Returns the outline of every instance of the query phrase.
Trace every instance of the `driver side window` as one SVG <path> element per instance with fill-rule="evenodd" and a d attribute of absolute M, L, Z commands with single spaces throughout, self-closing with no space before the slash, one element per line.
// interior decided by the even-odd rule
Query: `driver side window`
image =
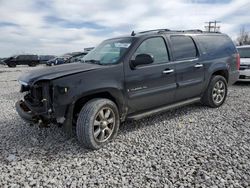
<path fill-rule="evenodd" d="M 153 64 L 156 64 L 169 62 L 169 57 L 165 42 L 164 43 L 164 39 L 161 37 L 153 37 L 155 38 L 151 38 L 147 39 L 141 43 L 141 44 L 137 49 L 132 57 L 132 60 L 135 60 L 135 57 L 140 54 L 147 54 L 153 56 L 154 60 Z"/>

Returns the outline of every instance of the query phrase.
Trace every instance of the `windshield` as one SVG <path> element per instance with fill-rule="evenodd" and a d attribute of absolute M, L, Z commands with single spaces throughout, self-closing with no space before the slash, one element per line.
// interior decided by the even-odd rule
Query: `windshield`
<path fill-rule="evenodd" d="M 250 58 L 250 48 L 238 48 L 238 52 L 239 52 L 241 58 Z"/>
<path fill-rule="evenodd" d="M 119 39 L 115 39 L 107 40 L 103 42 L 94 49 L 87 54 L 82 60 L 82 62 L 99 64 L 104 65 L 106 65 L 118 63 L 119 60 L 122 56 L 127 50 L 130 46 L 132 42 L 132 38 L 121 38 Z"/>

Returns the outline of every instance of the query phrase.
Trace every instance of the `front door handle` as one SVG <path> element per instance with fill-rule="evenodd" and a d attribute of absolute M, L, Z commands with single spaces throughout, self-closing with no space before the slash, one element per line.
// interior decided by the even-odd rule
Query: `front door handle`
<path fill-rule="evenodd" d="M 164 69 L 163 74 L 169 74 L 174 72 L 174 70 L 172 69 L 167 69 L 169 70 L 165 70 Z"/>
<path fill-rule="evenodd" d="M 203 66 L 203 64 L 197 64 L 193 67 L 198 68 L 204 67 Z"/>

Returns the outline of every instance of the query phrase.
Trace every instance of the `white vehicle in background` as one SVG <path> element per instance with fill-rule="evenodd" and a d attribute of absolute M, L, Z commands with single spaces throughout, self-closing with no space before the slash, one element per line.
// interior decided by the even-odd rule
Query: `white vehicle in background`
<path fill-rule="evenodd" d="M 240 72 L 239 81 L 250 81 L 250 45 L 246 45 L 242 46 L 238 46 L 237 48 L 240 55 Z"/>

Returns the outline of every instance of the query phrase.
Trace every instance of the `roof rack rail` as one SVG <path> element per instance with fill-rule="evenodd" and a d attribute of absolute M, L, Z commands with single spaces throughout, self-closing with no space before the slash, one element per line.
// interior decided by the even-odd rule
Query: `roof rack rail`
<path fill-rule="evenodd" d="M 168 29 L 155 29 L 153 30 L 149 30 L 138 32 L 138 34 L 142 34 L 150 32 L 163 32 L 172 31 Z M 132 30 L 131 36 L 135 36 L 137 34 L 133 31 Z"/>
<path fill-rule="evenodd" d="M 184 32 L 198 32 L 203 33 L 203 31 L 199 29 L 195 29 L 193 30 L 184 30 Z"/>
<path fill-rule="evenodd" d="M 170 30 L 170 32 L 181 32 L 183 33 L 188 32 L 196 32 L 203 33 L 203 31 L 198 29 L 195 29 L 191 30 Z"/>
<path fill-rule="evenodd" d="M 152 32 L 162 33 L 167 32 L 175 32 L 186 33 L 190 32 L 188 33 L 208 33 L 207 31 L 203 31 L 199 29 L 183 30 L 178 30 L 162 29 L 156 29 L 152 30 L 148 30 L 140 32 L 138 32 L 138 34 L 142 34 Z M 133 31 L 132 30 L 131 36 L 135 36 L 137 34 Z M 209 32 L 212 33 L 221 33 L 219 32 Z"/>
<path fill-rule="evenodd" d="M 164 32 L 168 31 L 172 31 L 168 29 L 153 29 L 155 30 L 150 30 L 139 32 L 141 34 L 151 32 L 161 32 L 166 31 Z"/>

